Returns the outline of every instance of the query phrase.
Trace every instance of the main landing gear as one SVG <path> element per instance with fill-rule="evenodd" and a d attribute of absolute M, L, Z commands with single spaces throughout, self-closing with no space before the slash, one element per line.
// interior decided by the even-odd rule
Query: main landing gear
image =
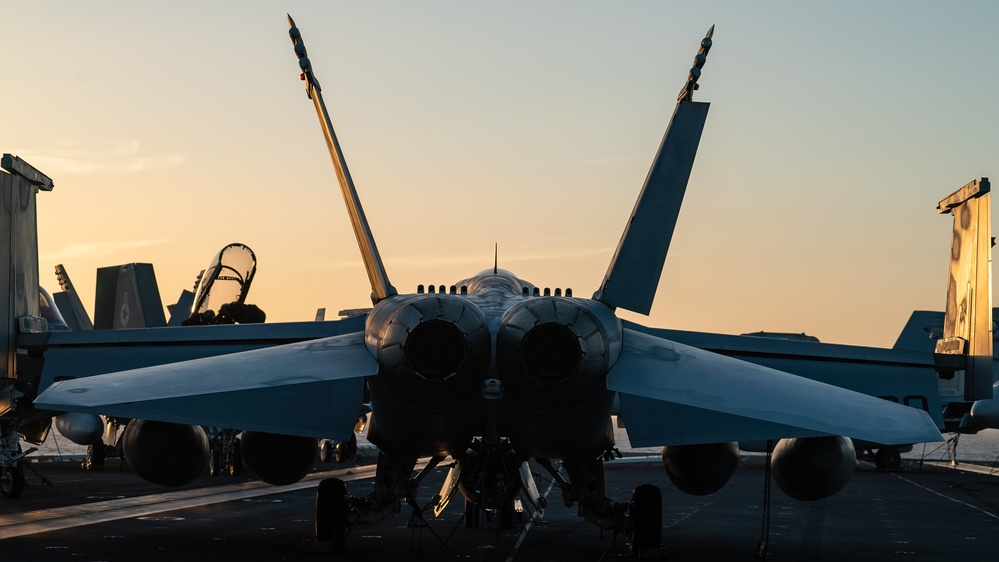
<path fill-rule="evenodd" d="M 349 527 L 349 508 L 346 484 L 342 479 L 331 478 L 322 480 L 319 485 L 316 498 L 316 512 L 315 527 L 316 541 L 320 543 L 328 543 L 332 553 L 340 553 L 344 551 L 346 544 L 346 538 Z"/>
<path fill-rule="evenodd" d="M 238 436 L 239 431 L 231 429 L 209 430 L 210 442 L 209 472 L 212 477 L 221 475 L 238 476 L 242 473 L 243 463 L 241 449 L 241 442 Z"/>
<path fill-rule="evenodd" d="M 875 454 L 875 463 L 877 468 L 885 470 L 898 470 L 901 466 L 901 453 L 896 447 L 880 447 Z"/>
<path fill-rule="evenodd" d="M 25 478 L 22 464 L 19 463 L 15 465 L 3 467 L 0 476 L 0 493 L 5 498 L 14 499 L 20 497 L 24 491 L 25 483 Z"/>
<path fill-rule="evenodd" d="M 623 534 L 628 537 L 630 554 L 636 558 L 664 558 L 664 550 L 662 546 L 662 498 L 660 488 L 651 484 L 641 484 L 634 489 L 631 502 L 612 502 L 605 494 L 605 483 L 602 458 L 587 459 L 563 459 L 563 466 L 570 477 L 567 481 L 548 459 L 534 459 L 549 472 L 562 491 L 564 503 L 568 508 L 578 502 L 578 514 L 587 521 L 603 529 Z"/>
<path fill-rule="evenodd" d="M 325 439 L 320 441 L 318 454 L 321 461 L 325 463 L 335 462 L 341 464 L 357 458 L 358 448 L 356 434 L 352 434 L 348 441 L 336 441 Z"/>
<path fill-rule="evenodd" d="M 106 417 L 104 435 L 98 442 L 87 446 L 85 459 L 81 466 L 86 470 L 98 470 L 103 469 L 106 460 L 110 458 L 117 458 L 124 463 L 124 457 L 121 446 L 121 436 L 123 427 L 127 425 L 128 421 L 112 417 Z"/>
<path fill-rule="evenodd" d="M 357 525 L 370 525 L 389 518 L 401 511 L 403 499 L 414 508 L 414 519 L 422 519 L 423 510 L 419 509 L 415 496 L 420 483 L 445 457 L 433 457 L 427 466 L 414 476 L 415 457 L 380 454 L 377 462 L 374 491 L 365 497 L 350 497 L 345 482 L 339 479 L 326 479 L 320 482 L 316 496 L 315 542 L 309 550 L 341 553 L 346 547 L 346 538 L 351 528 Z M 534 459 L 550 473 L 562 491 L 564 503 L 567 507 L 577 506 L 579 516 L 603 529 L 626 535 L 630 554 L 636 558 L 663 558 L 662 535 L 662 497 L 659 488 L 648 483 L 634 488 L 631 501 L 615 503 L 606 497 L 601 458 L 562 460 L 568 479 L 547 458 Z M 515 522 L 514 500 L 523 491 L 537 510 L 543 510 L 547 503 L 537 492 L 528 470 L 529 485 L 517 473 L 519 464 L 503 455 L 476 457 L 464 455 L 454 463 L 462 466 L 453 479 L 460 479 L 465 501 L 465 527 L 477 529 L 486 521 L 495 521 L 498 529 L 511 528 Z M 432 503 L 436 516 L 453 494 L 455 486 L 450 475 Z"/>
<path fill-rule="evenodd" d="M 662 552 L 662 496 L 661 491 L 657 486 L 650 484 L 643 484 L 636 487 L 633 492 L 630 508 L 631 532 L 629 536 L 629 550 L 632 557 L 637 558 L 647 557 L 654 552 Z"/>
<path fill-rule="evenodd" d="M 901 451 L 898 447 L 892 446 L 880 446 L 876 449 L 870 447 L 863 449 L 857 448 L 857 458 L 860 460 L 873 460 L 877 469 L 882 470 L 897 470 L 901 468 L 902 460 Z M 911 450 L 911 446 L 909 448 L 905 450 Z"/>
<path fill-rule="evenodd" d="M 0 495 L 5 498 L 14 499 L 20 497 L 24 491 L 25 481 L 23 461 L 24 457 L 37 449 L 32 447 L 26 452 L 22 452 L 16 421 L 13 416 L 0 418 Z"/>

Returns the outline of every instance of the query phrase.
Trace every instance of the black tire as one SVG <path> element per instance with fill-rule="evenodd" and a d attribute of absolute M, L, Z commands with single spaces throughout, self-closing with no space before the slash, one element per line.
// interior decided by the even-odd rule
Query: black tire
<path fill-rule="evenodd" d="M 349 459 L 348 443 L 346 442 L 336 441 L 334 447 L 334 453 L 333 453 L 335 462 L 339 464 L 346 463 Z"/>
<path fill-rule="evenodd" d="M 878 449 L 875 455 L 875 463 L 878 469 L 896 470 L 900 468 L 901 464 L 901 455 L 897 448 L 893 447 L 883 447 Z"/>
<path fill-rule="evenodd" d="M 106 455 L 105 444 L 102 441 L 96 444 L 87 445 L 86 462 L 86 467 L 89 469 L 94 469 L 103 468 Z"/>
<path fill-rule="evenodd" d="M 25 479 L 22 465 L 18 464 L 19 465 L 3 468 L 3 473 L 0 477 L 0 493 L 4 497 L 10 499 L 15 499 L 20 497 L 23 493 L 25 485 Z"/>
<path fill-rule="evenodd" d="M 464 519 L 466 528 L 473 529 L 479 528 L 481 510 L 476 503 L 465 499 L 465 508 Z"/>
<path fill-rule="evenodd" d="M 355 460 L 357 457 L 358 446 L 356 434 L 351 434 L 351 438 L 348 442 L 347 450 L 350 460 Z"/>
<path fill-rule="evenodd" d="M 321 480 L 318 488 L 316 502 L 316 536 L 317 540 L 329 542 L 333 553 L 340 553 L 345 550 L 348 527 L 348 516 L 349 512 L 346 485 L 344 481 L 336 478 L 330 478 Z"/>
<path fill-rule="evenodd" d="M 325 463 L 329 463 L 333 459 L 334 449 L 333 443 L 329 440 L 324 439 L 321 442 L 319 449 L 319 458 L 321 462 Z"/>
<path fill-rule="evenodd" d="M 505 502 L 500 513 L 500 528 L 506 530 L 510 529 L 514 527 L 514 518 L 515 512 L 513 499 Z"/>
<path fill-rule="evenodd" d="M 660 548 L 662 544 L 662 498 L 660 488 L 650 484 L 641 484 L 634 489 L 630 508 L 630 514 L 633 528 L 630 538 L 630 553 L 633 558 L 638 558 L 643 550 Z"/>

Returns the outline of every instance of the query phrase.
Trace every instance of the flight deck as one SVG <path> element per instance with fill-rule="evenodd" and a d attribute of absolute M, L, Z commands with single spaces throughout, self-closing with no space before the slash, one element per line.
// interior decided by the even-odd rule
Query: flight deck
<path fill-rule="evenodd" d="M 27 471 L 28 486 L 21 499 L 0 501 L 0 550 L 5 560 L 73 561 L 178 560 L 317 560 L 330 558 L 312 545 L 316 487 L 320 478 L 333 476 L 345 479 L 352 494 L 365 494 L 372 488 L 374 450 L 362 446 L 358 460 L 343 464 L 316 463 L 314 473 L 297 484 L 280 488 L 264 484 L 248 474 L 240 477 L 201 477 L 185 487 L 165 488 L 147 483 L 110 458 L 102 470 L 82 470 L 78 459 L 32 463 Z M 877 471 L 871 463 L 860 462 L 852 480 L 840 494 L 815 502 L 798 502 L 772 487 L 766 553 L 767 560 L 995 560 L 999 513 L 999 471 L 991 476 L 987 463 L 961 462 L 958 467 L 979 468 L 978 473 L 949 467 L 946 462 L 921 461 L 912 452 L 897 471 Z M 343 561 L 406 560 L 598 561 L 630 558 L 626 537 L 590 526 L 562 504 L 560 490 L 538 470 L 538 486 L 550 502 L 542 517 L 525 507 L 510 529 L 500 529 L 497 521 L 484 520 L 478 530 L 465 528 L 460 495 L 436 521 L 428 508 L 421 520 L 405 503 L 394 519 L 349 531 L 346 552 L 335 557 Z M 764 530 L 764 455 L 744 455 L 729 485 L 713 495 L 691 496 L 678 491 L 667 482 L 660 459 L 631 449 L 624 458 L 604 463 L 609 497 L 619 501 L 628 500 L 635 485 L 648 482 L 661 486 L 663 494 L 663 540 L 668 560 L 756 560 Z M 447 473 L 443 466 L 434 470 L 421 490 L 420 505 L 427 506 Z"/>

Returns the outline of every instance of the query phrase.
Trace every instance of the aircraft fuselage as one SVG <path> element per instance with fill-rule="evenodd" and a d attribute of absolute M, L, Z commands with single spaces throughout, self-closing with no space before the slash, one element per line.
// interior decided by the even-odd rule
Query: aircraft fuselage
<path fill-rule="evenodd" d="M 367 381 L 375 414 L 368 438 L 386 452 L 410 455 L 462 455 L 476 436 L 488 441 L 507 438 L 520 457 L 593 457 L 613 444 L 609 425 L 614 393 L 606 389 L 604 378 L 621 351 L 621 324 L 609 307 L 594 300 L 540 294 L 533 285 L 504 270 L 488 270 L 449 287 L 381 300 L 367 317 L 366 346 L 379 363 L 379 375 Z"/>

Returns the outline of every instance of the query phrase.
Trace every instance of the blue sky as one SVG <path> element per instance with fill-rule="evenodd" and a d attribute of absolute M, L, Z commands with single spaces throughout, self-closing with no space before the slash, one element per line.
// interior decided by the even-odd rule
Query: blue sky
<path fill-rule="evenodd" d="M 285 13 L 292 13 L 301 28 L 339 136 L 392 281 L 403 292 L 421 283 L 450 283 L 491 265 L 493 244 L 499 243 L 500 265 L 541 286 L 572 287 L 577 295 L 590 295 L 600 281 L 651 161 L 701 37 L 715 23 L 715 39 L 696 99 L 713 103 L 651 319 L 634 318 L 657 326 L 734 333 L 762 330 L 808 332 L 826 341 L 890 346 L 912 309 L 943 309 L 951 219 L 935 214 L 936 201 L 997 166 L 999 54 L 994 32 L 999 6 L 989 2 L 698 2 L 504 2 L 174 2 L 169 4 L 59 1 L 5 6 L 0 48 L 6 56 L 0 150 L 17 154 L 55 179 L 56 190 L 39 196 L 41 276 L 54 289 L 53 265 L 63 262 L 90 307 L 96 267 L 139 261 L 154 263 L 164 300 L 171 303 L 222 245 L 238 240 L 257 251 L 260 267 L 251 297 L 274 320 L 312 319 L 317 306 L 335 310 L 367 306 L 369 289 L 312 107 L 304 92 L 286 30 Z"/>

